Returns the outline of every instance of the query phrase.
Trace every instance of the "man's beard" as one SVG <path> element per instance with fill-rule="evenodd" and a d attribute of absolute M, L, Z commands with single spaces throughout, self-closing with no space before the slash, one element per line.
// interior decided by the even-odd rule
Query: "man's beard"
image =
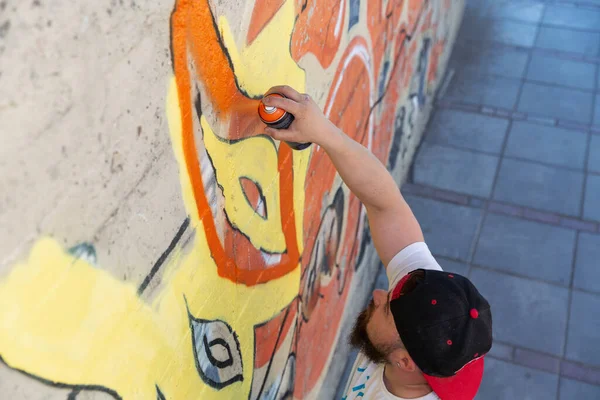
<path fill-rule="evenodd" d="M 359 314 L 351 333 L 350 338 L 350 344 L 364 354 L 372 362 L 378 364 L 387 363 L 387 356 L 391 353 L 385 349 L 380 349 L 371 342 L 368 336 L 366 328 L 375 306 L 372 300 L 366 309 Z"/>

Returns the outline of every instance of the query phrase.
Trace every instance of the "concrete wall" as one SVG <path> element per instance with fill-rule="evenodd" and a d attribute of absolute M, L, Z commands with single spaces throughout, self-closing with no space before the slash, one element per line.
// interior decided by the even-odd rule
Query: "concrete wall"
<path fill-rule="evenodd" d="M 402 180 L 418 143 L 463 11 L 462 0 L 305 0 L 187 0 L 84 2 L 3 0 L 0 4 L 0 227 L 0 397 L 4 399 L 296 399 L 329 398 L 343 367 L 345 331 L 368 294 L 378 262 L 365 229 L 365 218 L 359 202 L 345 188 L 321 148 L 295 151 L 262 135 L 254 101 L 273 84 L 289 84 L 312 95 L 336 124 L 368 147 Z"/>

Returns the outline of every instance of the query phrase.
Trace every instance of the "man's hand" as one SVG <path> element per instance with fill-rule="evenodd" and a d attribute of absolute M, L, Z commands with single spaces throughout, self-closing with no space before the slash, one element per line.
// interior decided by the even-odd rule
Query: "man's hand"
<path fill-rule="evenodd" d="M 286 98 L 272 96 L 263 98 L 263 103 L 268 106 L 276 107 L 284 110 L 293 115 L 295 119 L 288 129 L 274 129 L 269 127 L 265 128 L 265 133 L 278 140 L 291 142 L 304 143 L 310 142 L 322 146 L 329 136 L 338 132 L 338 128 L 330 121 L 325 116 L 316 103 L 306 94 L 301 94 L 289 86 L 277 86 L 270 89 L 266 94 L 277 93 L 283 94 Z"/>
<path fill-rule="evenodd" d="M 383 164 L 366 148 L 346 135 L 326 118 L 315 102 L 309 96 L 302 94 L 287 86 L 278 86 L 271 89 L 267 94 L 276 92 L 282 94 L 288 98 L 263 98 L 264 104 L 282 109 L 294 115 L 295 119 L 288 129 L 281 130 L 266 128 L 265 133 L 278 140 L 303 143 L 310 142 L 317 144 L 326 151 L 343 181 L 365 206 L 374 243 L 380 258 L 386 267 L 393 257 L 406 246 L 424 240 L 419 224 L 402 196 L 396 183 Z"/>

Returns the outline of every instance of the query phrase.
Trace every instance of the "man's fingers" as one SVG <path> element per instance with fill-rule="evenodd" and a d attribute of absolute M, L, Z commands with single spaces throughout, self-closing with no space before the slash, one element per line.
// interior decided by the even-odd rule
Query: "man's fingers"
<path fill-rule="evenodd" d="M 300 105 L 292 99 L 273 96 L 267 98 L 263 98 L 263 103 L 268 106 L 271 106 L 285 110 L 293 115 L 297 115 L 300 109 Z"/>
<path fill-rule="evenodd" d="M 282 85 L 280 86 L 275 86 L 270 89 L 267 93 L 268 94 L 274 93 L 278 93 L 282 94 L 288 98 L 293 100 L 297 102 L 299 102 L 303 100 L 303 95 L 301 94 L 291 87 L 286 85 Z"/>
<path fill-rule="evenodd" d="M 267 127 L 264 130 L 265 134 L 266 134 L 277 140 L 281 141 L 285 141 L 290 140 L 290 139 L 293 134 L 289 130 L 285 129 L 278 129 Z"/>

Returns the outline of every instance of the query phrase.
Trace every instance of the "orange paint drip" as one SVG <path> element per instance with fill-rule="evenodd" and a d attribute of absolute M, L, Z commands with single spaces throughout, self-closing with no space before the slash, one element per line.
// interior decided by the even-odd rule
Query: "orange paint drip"
<path fill-rule="evenodd" d="M 191 95 L 191 80 L 188 65 L 187 51 L 189 47 L 196 66 L 200 73 L 214 107 L 222 112 L 236 110 L 256 110 L 258 102 L 247 98 L 240 93 L 235 82 L 235 76 L 215 28 L 215 24 L 207 1 L 179 0 L 172 16 L 172 41 L 174 56 L 174 67 L 181 117 L 183 155 L 191 184 L 199 218 L 202 222 L 208 245 L 220 276 L 227 279 L 250 286 L 266 282 L 286 275 L 298 266 L 299 252 L 296 239 L 295 216 L 293 205 L 293 189 L 292 156 L 291 149 L 287 146 L 280 146 L 278 156 L 278 167 L 280 178 L 280 198 L 282 218 L 282 228 L 287 248 L 287 257 L 283 257 L 281 262 L 265 270 L 247 270 L 238 268 L 233 258 L 227 254 L 218 235 L 211 209 L 206 196 L 193 131 Z M 206 54 L 212 55 L 207 59 Z M 200 45 L 202 49 L 202 57 L 200 51 Z"/>

